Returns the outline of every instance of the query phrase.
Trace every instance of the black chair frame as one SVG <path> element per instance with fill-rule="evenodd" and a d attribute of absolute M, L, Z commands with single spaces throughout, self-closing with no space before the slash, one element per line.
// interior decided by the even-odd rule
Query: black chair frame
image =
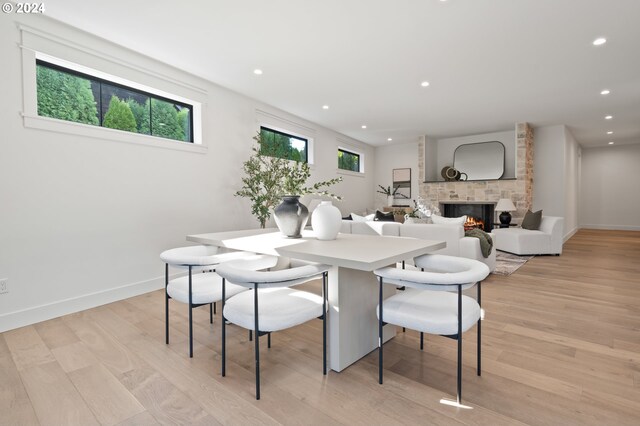
<path fill-rule="evenodd" d="M 458 284 L 457 299 L 458 327 L 457 334 L 444 336 L 452 339 L 457 340 L 457 403 L 460 404 L 462 395 L 462 302 L 462 288 L 463 284 Z M 383 326 L 388 324 L 384 322 L 383 313 L 383 277 L 379 277 L 379 330 L 379 384 L 383 384 Z M 480 317 L 477 322 L 477 375 L 481 377 L 481 332 L 482 312 Z M 476 283 L 477 289 L 477 302 L 481 309 L 481 280 Z M 423 332 L 420 332 L 420 349 L 423 350 Z"/>
<path fill-rule="evenodd" d="M 254 344 L 255 360 L 255 368 L 256 400 L 260 400 L 260 359 L 259 336 L 268 335 L 268 348 L 271 348 L 271 332 L 265 331 L 260 331 L 258 309 L 259 305 L 258 294 L 259 285 L 256 283 L 253 288 L 254 296 L 254 329 L 250 330 L 250 336 L 252 330 L 255 334 Z M 323 314 L 317 319 L 322 319 L 323 323 L 323 375 L 327 375 L 327 361 L 326 344 L 327 332 L 326 328 L 327 324 L 327 313 L 328 293 L 327 284 L 328 272 L 322 272 L 322 279 Z M 224 317 L 224 308 L 226 300 L 226 279 L 222 278 L 222 295 L 221 308 L 223 313 L 222 324 L 222 343 L 221 376 L 226 376 L 226 320 Z"/>

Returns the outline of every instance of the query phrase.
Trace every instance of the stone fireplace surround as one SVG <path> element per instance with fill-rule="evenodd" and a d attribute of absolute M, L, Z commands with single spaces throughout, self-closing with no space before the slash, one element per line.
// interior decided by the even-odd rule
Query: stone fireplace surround
<path fill-rule="evenodd" d="M 423 139 L 418 145 L 419 155 L 418 165 L 420 180 L 419 194 L 426 202 L 435 206 L 444 205 L 448 202 L 485 202 L 495 205 L 500 198 L 508 198 L 512 200 L 517 210 L 512 215 L 514 223 L 520 223 L 526 211 L 532 207 L 533 187 L 533 128 L 527 123 L 516 123 L 517 148 L 516 157 L 517 161 L 516 172 L 516 179 L 476 181 L 424 182 L 425 170 L 425 143 Z"/>

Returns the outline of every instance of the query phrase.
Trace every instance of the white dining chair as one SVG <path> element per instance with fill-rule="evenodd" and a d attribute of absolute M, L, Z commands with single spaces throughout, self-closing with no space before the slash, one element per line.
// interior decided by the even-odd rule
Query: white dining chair
<path fill-rule="evenodd" d="M 222 279 L 223 299 L 222 297 L 223 319 L 254 332 L 256 399 L 260 400 L 260 360 L 259 337 L 268 334 L 268 347 L 270 347 L 271 333 L 296 326 L 315 318 L 323 319 L 323 375 L 327 373 L 326 343 L 327 297 L 327 277 L 330 266 L 314 263 L 292 260 L 289 268 L 270 271 L 257 271 L 265 268 L 270 262 L 270 256 L 257 256 L 253 258 L 242 259 L 221 264 L 217 270 Z M 290 288 L 322 276 L 322 296 Z M 226 321 L 222 321 L 222 376 L 226 376 Z M 253 290 L 240 293 L 227 299 L 227 289 L 231 283 Z"/>
<path fill-rule="evenodd" d="M 379 324 L 379 383 L 383 384 L 383 356 L 382 333 L 383 325 L 391 324 L 419 331 L 421 336 L 421 350 L 423 346 L 423 333 L 440 335 L 455 339 L 458 343 L 457 382 L 457 403 L 460 404 L 462 392 L 462 334 L 477 323 L 477 374 L 481 376 L 481 281 L 487 277 L 490 271 L 487 265 L 476 260 L 451 256 L 432 254 L 415 258 L 415 266 L 420 269 L 402 269 L 394 267 L 386 267 L 373 271 L 379 279 L 379 303 L 377 309 Z M 383 300 L 383 284 L 390 284 L 406 287 L 406 291 L 400 292 Z M 477 286 L 477 300 L 462 294 L 463 290 Z"/>
<path fill-rule="evenodd" d="M 170 249 L 162 252 L 160 258 L 165 264 L 165 324 L 166 344 L 169 344 L 169 299 L 188 304 L 189 330 L 189 356 L 193 358 L 193 330 L 192 309 L 204 305 L 209 305 L 210 311 L 210 323 L 213 323 L 213 316 L 215 308 L 215 303 L 222 299 L 222 279 L 214 272 L 218 265 L 226 261 L 237 259 L 253 255 L 252 253 L 237 251 L 222 252 L 219 247 L 200 245 Z M 188 271 L 188 275 L 169 280 L 169 266 Z M 235 294 L 246 289 L 239 286 L 230 286 L 227 290 L 227 294 Z"/>

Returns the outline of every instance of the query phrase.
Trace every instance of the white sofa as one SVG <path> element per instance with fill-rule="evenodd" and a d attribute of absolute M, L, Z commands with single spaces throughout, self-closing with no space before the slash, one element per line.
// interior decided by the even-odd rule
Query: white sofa
<path fill-rule="evenodd" d="M 542 216 L 539 230 L 531 230 L 519 228 L 499 228 L 492 231 L 494 243 L 494 247 L 499 250 L 519 255 L 527 255 L 550 254 L 560 255 L 562 253 L 563 241 L 563 217 Z"/>
<path fill-rule="evenodd" d="M 359 221 L 342 220 L 341 233 L 409 237 L 442 241 L 446 241 L 446 247 L 436 251 L 434 253 L 463 257 L 478 260 L 484 263 L 489 267 L 492 272 L 495 268 L 496 262 L 495 246 L 488 258 L 484 257 L 481 252 L 479 239 L 464 236 L 464 228 L 460 225 L 413 224 L 403 224 L 395 222 L 373 221 L 357 222 Z"/>

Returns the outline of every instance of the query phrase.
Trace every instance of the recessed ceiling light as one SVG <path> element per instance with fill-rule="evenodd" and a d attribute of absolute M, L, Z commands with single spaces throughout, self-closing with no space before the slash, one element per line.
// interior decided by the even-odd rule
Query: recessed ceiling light
<path fill-rule="evenodd" d="M 614 117 L 612 115 L 608 115 L 604 117 L 606 120 L 610 120 Z"/>
<path fill-rule="evenodd" d="M 613 141 L 609 141 L 608 143 L 609 145 L 613 145 L 615 143 Z"/>
<path fill-rule="evenodd" d="M 361 127 L 362 129 L 366 129 L 368 127 L 366 125 L 362 125 Z"/>
<path fill-rule="evenodd" d="M 392 138 L 388 138 L 387 141 L 392 141 Z"/>
<path fill-rule="evenodd" d="M 613 131 L 607 131 L 607 135 L 609 135 L 613 134 Z"/>
<path fill-rule="evenodd" d="M 324 105 L 323 104 L 322 109 L 327 110 L 329 109 L 329 106 L 328 105 Z"/>
<path fill-rule="evenodd" d="M 604 90 L 603 90 L 599 93 L 602 95 L 606 95 L 610 94 L 610 90 L 606 89 Z"/>
<path fill-rule="evenodd" d="M 595 46 L 599 46 L 605 44 L 607 41 L 607 39 L 602 37 L 600 38 L 598 38 L 593 41 L 593 45 Z"/>
<path fill-rule="evenodd" d="M 254 69 L 254 74 L 258 75 L 262 75 L 263 73 L 264 72 L 260 69 Z"/>
<path fill-rule="evenodd" d="M 421 81 L 421 86 L 423 87 L 427 87 L 431 84 L 427 81 L 423 81 L 422 83 Z"/>

